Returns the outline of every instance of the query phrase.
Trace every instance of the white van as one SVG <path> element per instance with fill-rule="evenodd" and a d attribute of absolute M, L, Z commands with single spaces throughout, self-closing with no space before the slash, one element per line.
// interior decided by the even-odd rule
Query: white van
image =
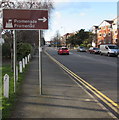
<path fill-rule="evenodd" d="M 111 55 L 115 56 L 118 56 L 119 52 L 119 47 L 116 45 L 110 44 L 106 44 L 108 45 L 100 45 L 100 55 L 106 54 L 104 55 L 113 56 Z"/>

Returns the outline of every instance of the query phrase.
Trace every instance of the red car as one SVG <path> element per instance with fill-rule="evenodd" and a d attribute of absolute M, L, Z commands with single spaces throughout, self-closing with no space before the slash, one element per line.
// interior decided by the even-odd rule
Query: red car
<path fill-rule="evenodd" d="M 58 53 L 59 55 L 64 54 L 69 55 L 69 51 L 68 48 L 64 47 L 62 47 L 58 49 Z"/>
<path fill-rule="evenodd" d="M 88 53 L 100 54 L 100 49 L 95 47 L 90 47 L 88 51 L 90 52 Z"/>

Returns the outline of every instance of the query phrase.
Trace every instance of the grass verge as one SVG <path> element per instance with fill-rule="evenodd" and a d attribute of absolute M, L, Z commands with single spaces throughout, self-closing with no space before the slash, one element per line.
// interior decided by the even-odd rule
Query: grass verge
<path fill-rule="evenodd" d="M 10 79 L 9 84 L 9 98 L 5 98 L 3 95 L 3 89 L 2 92 L 2 99 L 1 97 L 2 101 L 2 108 L 1 107 L 0 109 L 2 109 L 2 115 L 2 119 L 7 118 L 9 118 L 11 112 L 14 106 L 14 104 L 17 100 L 17 94 L 19 90 L 20 86 L 20 85 L 24 79 L 25 77 L 26 71 L 27 71 L 29 67 L 29 63 L 24 70 L 23 68 L 23 73 L 19 73 L 18 76 L 18 81 L 16 83 L 16 91 L 14 94 L 14 81 L 13 72 L 11 72 L 11 65 L 3 65 L 2 68 L 2 82 L 3 80 L 3 78 L 5 74 L 8 74 Z M 1 83 L 3 84 L 3 82 Z"/>

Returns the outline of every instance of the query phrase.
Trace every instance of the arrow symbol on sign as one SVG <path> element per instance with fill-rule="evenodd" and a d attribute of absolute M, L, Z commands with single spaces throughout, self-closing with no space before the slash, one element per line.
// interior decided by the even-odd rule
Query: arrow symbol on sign
<path fill-rule="evenodd" d="M 37 19 L 40 21 L 46 22 L 48 20 L 44 17 L 42 18 Z"/>

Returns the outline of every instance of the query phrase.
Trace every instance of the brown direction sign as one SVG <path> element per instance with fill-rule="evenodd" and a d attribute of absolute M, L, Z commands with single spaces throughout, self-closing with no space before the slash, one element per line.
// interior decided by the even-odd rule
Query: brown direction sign
<path fill-rule="evenodd" d="M 48 29 L 48 10 L 35 10 L 19 9 L 3 9 L 3 29 L 27 29 L 25 30 L 32 29 Z"/>

